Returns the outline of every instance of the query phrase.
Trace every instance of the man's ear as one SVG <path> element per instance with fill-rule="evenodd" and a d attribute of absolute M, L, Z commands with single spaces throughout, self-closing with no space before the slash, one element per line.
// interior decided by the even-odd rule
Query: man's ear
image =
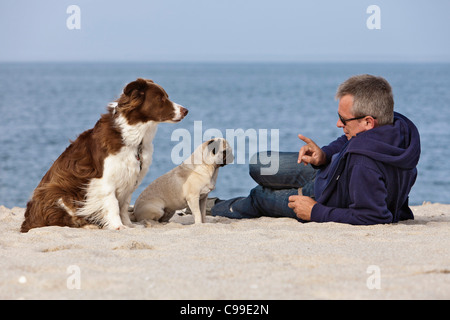
<path fill-rule="evenodd" d="M 378 126 L 378 124 L 377 120 L 370 116 L 367 117 L 363 120 L 366 121 L 366 126 L 368 129 L 372 129 Z"/>
<path fill-rule="evenodd" d="M 137 90 L 139 93 L 139 95 L 143 95 L 147 89 L 148 88 L 148 84 L 146 80 L 141 78 L 138 78 L 138 79 L 132 82 L 131 82 L 124 88 L 123 93 L 128 96 L 131 96 L 134 91 Z"/>

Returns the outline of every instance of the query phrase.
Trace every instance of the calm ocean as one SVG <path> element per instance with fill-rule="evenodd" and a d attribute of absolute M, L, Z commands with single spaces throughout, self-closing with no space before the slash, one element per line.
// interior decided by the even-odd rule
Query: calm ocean
<path fill-rule="evenodd" d="M 342 130 L 336 127 L 337 117 L 337 102 L 333 100 L 337 86 L 352 75 L 366 73 L 383 76 L 390 82 L 394 90 L 395 110 L 409 117 L 417 126 L 421 134 L 422 152 L 418 168 L 419 177 L 410 195 L 410 203 L 416 205 L 425 201 L 450 203 L 450 128 L 450 64 L 354 64 L 250 63 L 31 63 L 21 64 L 3 63 L 0 67 L 0 205 L 24 207 L 34 189 L 51 164 L 82 131 L 93 127 L 108 103 L 118 98 L 125 84 L 139 77 L 152 79 L 164 87 L 171 99 L 189 109 L 189 115 L 179 124 L 160 123 L 154 143 L 155 151 L 149 173 L 133 196 L 133 202 L 144 188 L 154 179 L 174 167 L 171 156 L 172 151 L 181 141 L 172 138 L 175 129 L 185 129 L 191 133 L 192 142 L 202 139 L 201 135 L 209 129 L 216 129 L 226 137 L 227 130 L 236 132 L 237 128 L 249 133 L 256 132 L 257 136 L 246 141 L 247 154 L 267 136 L 269 143 L 279 141 L 278 150 L 297 152 L 303 144 L 296 136 L 300 133 L 313 139 L 321 146 L 327 144 L 342 134 Z M 221 169 L 215 191 L 210 195 L 226 198 L 245 195 L 256 185 L 248 175 L 248 158 L 242 155 L 241 164 L 232 164 Z M 278 129 L 279 140 L 271 135 L 271 129 Z M 260 129 L 268 129 L 265 137 Z"/>

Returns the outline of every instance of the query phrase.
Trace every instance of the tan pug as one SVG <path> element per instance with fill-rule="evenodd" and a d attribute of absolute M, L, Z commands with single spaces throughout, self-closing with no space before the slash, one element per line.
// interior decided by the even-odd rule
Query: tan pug
<path fill-rule="evenodd" d="M 206 215 L 206 202 L 208 194 L 215 189 L 219 168 L 234 161 L 234 157 L 232 151 L 227 141 L 222 138 L 216 138 L 205 142 L 196 149 L 189 158 L 181 164 L 152 182 L 139 196 L 135 203 L 134 210 L 135 221 L 152 220 L 163 222 L 169 221 L 176 211 L 189 207 L 193 214 L 195 223 L 204 223 Z"/>

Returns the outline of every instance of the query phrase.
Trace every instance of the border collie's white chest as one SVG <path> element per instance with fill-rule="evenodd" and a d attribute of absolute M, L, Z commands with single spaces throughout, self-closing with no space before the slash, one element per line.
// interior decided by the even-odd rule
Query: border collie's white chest
<path fill-rule="evenodd" d="M 103 178 L 115 188 L 116 196 L 119 201 L 119 206 L 124 201 L 130 202 L 127 198 L 131 198 L 131 194 L 140 184 L 152 162 L 153 148 L 152 140 L 156 134 L 158 123 L 152 122 L 131 126 L 123 122 L 121 125 L 123 139 L 125 144 L 117 154 L 106 157 L 104 164 L 104 174 Z"/>

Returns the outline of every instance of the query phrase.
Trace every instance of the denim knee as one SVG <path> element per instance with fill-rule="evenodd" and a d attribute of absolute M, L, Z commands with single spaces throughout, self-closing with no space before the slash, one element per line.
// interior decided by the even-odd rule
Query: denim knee
<path fill-rule="evenodd" d="M 269 186 L 274 177 L 276 177 L 280 170 L 282 165 L 282 159 L 279 158 L 288 153 L 283 153 L 275 151 L 262 151 L 254 154 L 250 159 L 249 169 L 249 173 L 253 180 L 259 184 L 265 186 Z"/>
<path fill-rule="evenodd" d="M 260 178 L 261 176 L 261 164 L 259 161 L 259 153 L 260 152 L 256 153 L 251 157 L 249 167 L 249 174 L 256 183 L 261 184 L 262 182 Z"/>
<path fill-rule="evenodd" d="M 249 167 L 249 173 L 255 182 L 262 186 L 275 189 L 299 188 L 304 186 L 315 179 L 316 171 L 311 165 L 305 166 L 297 163 L 298 153 L 294 152 L 276 152 L 268 151 L 256 153 L 251 159 Z M 276 173 L 275 171 L 271 169 L 276 169 Z"/>

